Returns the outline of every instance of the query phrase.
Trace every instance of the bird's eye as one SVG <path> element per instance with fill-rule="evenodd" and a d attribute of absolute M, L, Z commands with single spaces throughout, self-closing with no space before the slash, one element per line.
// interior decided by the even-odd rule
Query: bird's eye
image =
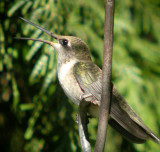
<path fill-rule="evenodd" d="M 65 45 L 67 45 L 68 44 L 68 40 L 66 39 L 61 39 L 59 40 L 60 44 Z"/>

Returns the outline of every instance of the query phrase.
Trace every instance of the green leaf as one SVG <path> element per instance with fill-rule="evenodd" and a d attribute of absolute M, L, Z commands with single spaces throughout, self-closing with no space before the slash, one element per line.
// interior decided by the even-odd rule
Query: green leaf
<path fill-rule="evenodd" d="M 16 3 L 8 10 L 7 14 L 10 18 L 15 12 L 16 11 L 25 4 L 25 2 L 29 1 L 27 0 L 19 0 L 18 2 L 14 2 Z"/>

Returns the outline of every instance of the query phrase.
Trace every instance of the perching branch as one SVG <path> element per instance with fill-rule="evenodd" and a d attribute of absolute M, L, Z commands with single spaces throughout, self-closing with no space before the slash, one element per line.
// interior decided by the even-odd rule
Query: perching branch
<path fill-rule="evenodd" d="M 103 84 L 102 89 L 101 103 L 100 110 L 98 127 L 97 136 L 95 147 L 95 152 L 103 152 L 104 150 L 106 137 L 107 133 L 108 119 L 109 117 L 110 103 L 112 91 L 111 79 L 112 69 L 112 58 L 113 42 L 113 38 L 114 20 L 114 0 L 106 0 L 105 5 L 105 16 L 104 35 L 104 43 L 103 62 L 102 83 Z"/>
<path fill-rule="evenodd" d="M 83 101 L 81 101 L 79 107 L 78 121 L 79 131 L 80 141 L 82 149 L 83 152 L 91 152 L 91 147 L 89 142 L 88 133 L 87 125 L 88 121 L 87 114 L 87 103 Z"/>

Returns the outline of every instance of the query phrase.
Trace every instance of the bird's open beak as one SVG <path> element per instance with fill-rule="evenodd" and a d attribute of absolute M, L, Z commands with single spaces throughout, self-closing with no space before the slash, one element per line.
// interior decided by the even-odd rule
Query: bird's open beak
<path fill-rule="evenodd" d="M 55 39 L 58 40 L 60 36 L 52 33 L 41 27 L 25 19 L 21 17 L 19 17 L 20 19 L 28 23 L 37 28 L 46 33 Z M 54 45 L 55 43 L 50 41 L 38 39 L 31 38 L 19 37 L 15 37 L 15 39 L 28 40 L 30 40 L 42 42 L 46 43 L 54 47 Z"/>
<path fill-rule="evenodd" d="M 32 38 L 20 37 L 14 37 L 14 39 L 27 40 L 31 40 L 36 41 L 43 42 L 50 45 L 54 47 L 55 42 L 48 41 L 46 40 L 36 39 Z"/>

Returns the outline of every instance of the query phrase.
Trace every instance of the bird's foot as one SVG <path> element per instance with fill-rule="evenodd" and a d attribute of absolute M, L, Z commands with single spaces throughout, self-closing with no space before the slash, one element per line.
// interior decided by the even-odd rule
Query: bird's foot
<path fill-rule="evenodd" d="M 85 101 L 92 103 L 94 103 L 95 99 L 91 93 L 85 93 L 85 92 L 81 94 L 79 98 L 82 102 L 83 98 Z"/>

